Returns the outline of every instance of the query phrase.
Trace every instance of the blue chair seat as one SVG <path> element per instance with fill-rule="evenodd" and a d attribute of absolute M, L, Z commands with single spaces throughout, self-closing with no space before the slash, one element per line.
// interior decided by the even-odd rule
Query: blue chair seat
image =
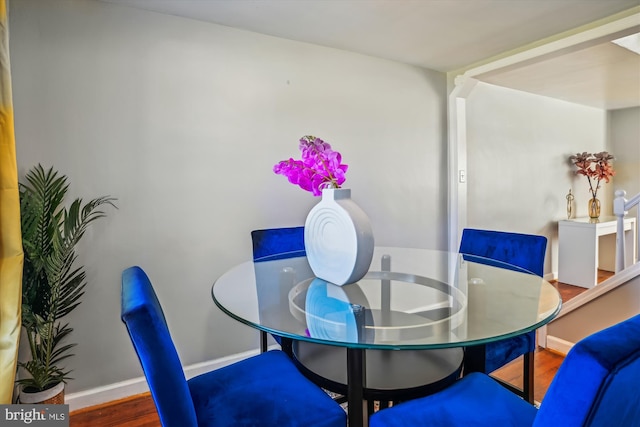
<path fill-rule="evenodd" d="M 126 326 L 142 367 L 163 427 L 317 426 L 322 427 L 346 427 L 346 415 L 343 409 L 318 387 L 299 373 L 292 361 L 281 351 L 270 351 L 195 377 L 187 381 L 160 304 L 147 275 L 140 267 L 131 267 L 122 272 L 122 319 Z"/>
<path fill-rule="evenodd" d="M 471 373 L 440 393 L 400 404 L 392 408 L 381 410 L 370 418 L 370 427 L 418 426 L 441 427 L 484 427 L 532 426 L 539 427 L 627 427 L 640 426 L 640 394 L 637 389 L 640 376 L 640 314 L 590 336 L 578 342 L 569 352 L 555 376 L 544 398 L 539 410 L 498 384 L 495 380 L 483 373 Z"/>
<path fill-rule="evenodd" d="M 477 426 L 508 427 L 518 427 L 531 426 L 537 412 L 535 407 L 500 385 L 490 377 L 481 373 L 472 373 L 457 382 L 452 386 L 434 395 L 401 403 L 391 408 L 382 410 L 373 415 L 370 421 L 370 427 L 415 427 L 419 426 L 440 427 L 451 427 L 455 426 L 466 427 Z"/>
<path fill-rule="evenodd" d="M 187 381 L 199 426 L 346 426 L 345 413 L 326 393 L 302 376 L 285 353 L 278 350 L 272 350 L 242 361 L 193 378 Z"/>
<path fill-rule="evenodd" d="M 523 334 L 510 338 L 494 342 L 485 346 L 485 368 L 483 372 L 487 373 L 491 373 L 526 353 L 534 353 L 536 346 L 536 341 L 535 332 Z M 526 373 L 527 366 L 524 361 L 524 368 Z"/>

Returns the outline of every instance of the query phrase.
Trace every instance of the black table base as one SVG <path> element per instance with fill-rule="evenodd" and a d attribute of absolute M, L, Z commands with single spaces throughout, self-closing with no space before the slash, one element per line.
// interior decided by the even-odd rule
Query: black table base
<path fill-rule="evenodd" d="M 462 348 L 454 348 L 427 350 L 368 350 L 356 348 L 347 348 L 300 341 L 294 341 L 292 347 L 293 359 L 302 373 L 315 383 L 329 391 L 347 396 L 349 404 L 349 425 L 362 426 L 365 418 L 364 402 L 398 402 L 428 395 L 441 390 L 450 385 L 459 378 L 462 370 L 464 352 Z"/>

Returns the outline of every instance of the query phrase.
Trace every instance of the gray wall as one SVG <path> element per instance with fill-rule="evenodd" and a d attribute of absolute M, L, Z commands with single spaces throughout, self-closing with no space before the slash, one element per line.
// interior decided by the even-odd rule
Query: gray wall
<path fill-rule="evenodd" d="M 611 152 L 616 156 L 614 163 L 616 174 L 613 180 L 613 185 L 616 190 L 625 190 L 627 194 L 626 197 L 631 198 L 640 192 L 640 107 L 615 110 L 609 112 Z M 637 208 L 630 212 L 634 215 Z"/>
<path fill-rule="evenodd" d="M 549 323 L 547 327 L 547 334 L 570 342 L 575 343 L 589 335 L 620 322 L 640 313 L 640 275 L 632 279 L 609 292 L 593 300 L 573 311 Z"/>
<path fill-rule="evenodd" d="M 549 239 L 545 267 L 546 275 L 557 270 L 557 220 L 566 218 L 566 196 L 570 188 L 574 196 L 574 216 L 587 216 L 588 186 L 586 178 L 574 174 L 575 168 L 568 161 L 569 156 L 579 151 L 598 152 L 606 149 L 608 128 L 606 111 L 479 82 L 467 100 L 468 132 L 468 226 L 544 235 Z M 603 205 L 603 214 L 612 213 L 611 200 L 613 185 L 604 185 L 598 193 Z"/>
<path fill-rule="evenodd" d="M 213 281 L 230 267 L 251 257 L 250 229 L 303 224 L 306 214 L 318 200 L 271 172 L 277 160 L 298 156 L 298 138 L 311 133 L 331 142 L 350 166 L 346 186 L 371 218 L 377 244 L 446 249 L 446 110 L 444 74 L 379 59 L 89 0 L 21 0 L 10 2 L 10 42 L 19 176 L 38 162 L 54 166 L 71 179 L 71 195 L 87 198 L 108 194 L 118 198 L 119 209 L 91 229 L 79 247 L 79 262 L 86 266 L 89 283 L 83 304 L 70 316 L 77 355 L 69 362 L 74 371 L 67 392 L 76 392 L 143 375 L 120 318 L 120 272 L 134 263 L 146 269 L 156 288 L 185 366 L 257 347 L 257 333 L 232 320 L 215 308 L 209 294 Z"/>

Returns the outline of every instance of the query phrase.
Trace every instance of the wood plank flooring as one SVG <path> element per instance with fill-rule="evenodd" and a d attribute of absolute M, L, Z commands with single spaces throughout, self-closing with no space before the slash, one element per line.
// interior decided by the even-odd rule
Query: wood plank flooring
<path fill-rule="evenodd" d="M 152 399 L 149 392 L 104 404 L 75 411 L 70 414 L 70 427 L 117 427 L 121 426 L 134 427 L 160 427 L 161 425 Z"/>
<path fill-rule="evenodd" d="M 160 427 L 160 422 L 154 404 L 148 392 L 140 395 L 133 396 L 120 400 L 72 412 L 70 416 L 70 427 L 118 427 L 122 426 L 133 427 Z M 535 378 L 534 382 L 535 400 L 540 403 L 565 356 L 540 348 L 536 351 L 535 360 Z M 514 361 L 493 373 L 494 376 L 522 388 L 522 356 Z M 578 295 L 587 289 L 560 283 L 554 283 L 558 289 L 564 302 Z M 599 272 L 599 282 L 611 276 L 613 273 Z"/>

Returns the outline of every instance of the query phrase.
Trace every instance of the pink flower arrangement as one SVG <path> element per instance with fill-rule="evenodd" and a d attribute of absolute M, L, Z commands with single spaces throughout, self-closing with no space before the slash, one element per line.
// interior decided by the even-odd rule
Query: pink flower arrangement
<path fill-rule="evenodd" d="M 299 148 L 302 154 L 301 160 L 295 160 L 292 158 L 278 162 L 273 169 L 274 173 L 286 176 L 290 182 L 299 186 L 304 190 L 312 192 L 314 196 L 318 196 L 322 194 L 322 188 L 340 188 L 345 180 L 345 174 L 349 166 L 342 163 L 342 158 L 339 152 L 332 150 L 330 144 L 314 136 L 307 135 L 302 137 L 300 140 Z"/>
<path fill-rule="evenodd" d="M 575 174 L 583 175 L 587 177 L 589 185 L 589 190 L 593 198 L 596 198 L 601 181 L 609 182 L 611 177 L 615 175 L 615 171 L 610 163 L 615 157 L 605 151 L 593 154 L 585 152 L 570 156 L 569 158 L 578 169 Z"/>

